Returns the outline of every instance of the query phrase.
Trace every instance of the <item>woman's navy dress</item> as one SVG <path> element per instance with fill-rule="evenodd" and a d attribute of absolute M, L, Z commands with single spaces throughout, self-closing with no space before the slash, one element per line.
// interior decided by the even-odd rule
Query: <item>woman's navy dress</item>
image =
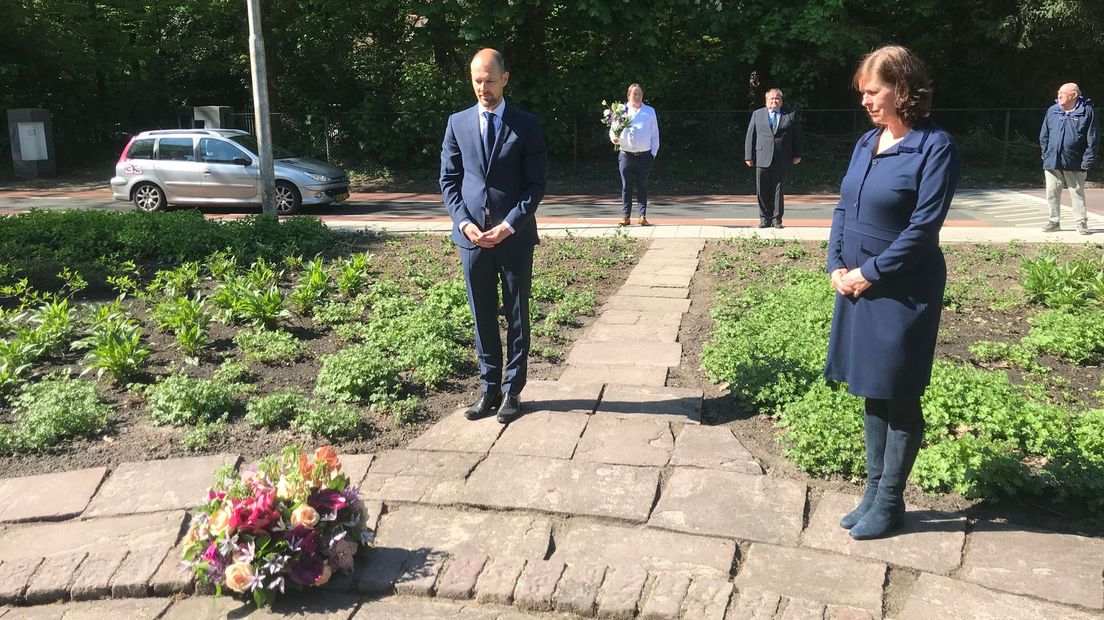
<path fill-rule="evenodd" d="M 850 393 L 868 398 L 885 399 L 922 396 L 930 378 L 946 280 L 946 264 L 939 246 L 939 232 L 947 214 L 959 177 L 959 154 L 949 134 L 926 119 L 920 120 L 898 144 L 874 156 L 882 128 L 869 131 L 857 143 L 841 187 L 841 201 L 834 211 L 828 251 L 828 270 L 861 268 L 862 275 L 873 284 L 856 299 L 837 294 L 824 375 L 831 380 L 847 382 Z"/>

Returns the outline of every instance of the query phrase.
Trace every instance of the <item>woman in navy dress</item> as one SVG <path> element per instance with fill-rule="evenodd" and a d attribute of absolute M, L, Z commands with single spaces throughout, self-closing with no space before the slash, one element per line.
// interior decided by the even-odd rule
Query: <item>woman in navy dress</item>
<path fill-rule="evenodd" d="M 828 379 L 847 383 L 849 392 L 865 398 L 864 427 L 868 475 L 866 491 L 858 507 L 842 518 L 841 523 L 855 539 L 881 538 L 903 524 L 905 484 L 925 434 L 920 398 L 929 383 L 946 279 L 946 264 L 939 246 L 939 235 L 959 178 L 959 154 L 950 136 L 927 118 L 931 108 L 932 86 L 924 63 L 902 46 L 885 46 L 863 57 L 853 79 L 862 96 L 862 103 L 876 127 L 860 138 L 841 186 L 841 199 L 833 214 L 827 261 L 832 284 L 837 291 L 825 372 Z"/>

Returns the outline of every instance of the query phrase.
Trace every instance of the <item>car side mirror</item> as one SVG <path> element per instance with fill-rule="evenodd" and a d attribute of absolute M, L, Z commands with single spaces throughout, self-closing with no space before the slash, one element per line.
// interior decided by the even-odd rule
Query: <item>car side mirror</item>
<path fill-rule="evenodd" d="M 232 163 L 238 165 L 247 166 L 251 165 L 252 161 L 249 157 L 237 157 L 232 160 Z"/>

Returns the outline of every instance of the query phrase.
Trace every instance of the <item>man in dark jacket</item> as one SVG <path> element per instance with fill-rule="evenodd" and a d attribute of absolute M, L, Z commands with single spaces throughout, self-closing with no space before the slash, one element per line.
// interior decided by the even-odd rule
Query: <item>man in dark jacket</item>
<path fill-rule="evenodd" d="M 766 106 L 753 112 L 745 135 L 745 164 L 755 168 L 756 188 L 760 219 L 759 228 L 766 228 L 772 225 L 777 228 L 783 228 L 782 220 L 784 213 L 783 181 L 790 166 L 801 162 L 802 142 L 802 128 L 794 110 L 782 107 L 782 91 L 773 87 L 765 95 Z"/>
<path fill-rule="evenodd" d="M 1060 231 L 1060 205 L 1063 186 L 1070 189 L 1076 226 L 1079 233 L 1085 235 L 1089 234 L 1085 201 L 1085 184 L 1088 170 L 1094 163 L 1098 147 L 1097 137 L 1099 128 L 1091 100 L 1083 98 L 1077 83 L 1066 83 L 1058 90 L 1056 103 L 1047 110 L 1040 132 L 1040 142 L 1046 181 L 1046 195 L 1050 208 L 1049 221 L 1043 232 Z"/>

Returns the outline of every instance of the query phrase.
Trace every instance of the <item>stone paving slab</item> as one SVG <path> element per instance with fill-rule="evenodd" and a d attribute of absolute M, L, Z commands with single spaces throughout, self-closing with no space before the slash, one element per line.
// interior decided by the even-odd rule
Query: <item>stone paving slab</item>
<path fill-rule="evenodd" d="M 944 577 L 922 573 L 912 588 L 902 608 L 896 616 L 896 620 L 1038 620 L 1043 619 L 1066 620 L 1099 620 L 1100 613 L 1088 612 L 1023 596 L 994 591 L 974 584 Z"/>
<path fill-rule="evenodd" d="M 59 554 L 46 557 L 29 581 L 23 598 L 30 604 L 42 604 L 65 599 L 74 574 L 87 556 L 87 552 L 82 551 Z"/>
<path fill-rule="evenodd" d="M 1029 531 L 990 522 L 980 522 L 975 525 L 966 551 L 960 578 L 999 590 L 1035 596 L 1048 600 L 1098 609 L 1104 608 L 1104 587 L 1100 578 L 1104 570 L 1104 540 L 1074 535 Z"/>
<path fill-rule="evenodd" d="M 374 458 L 372 454 L 359 454 L 355 455 L 340 455 L 341 471 L 346 475 L 353 486 L 359 486 L 366 474 Z"/>
<path fill-rule="evenodd" d="M 96 551 L 89 554 L 74 575 L 70 589 L 70 595 L 73 600 L 87 600 L 107 597 L 111 594 L 110 581 L 128 554 L 127 550 L 113 547 Z"/>
<path fill-rule="evenodd" d="M 732 596 L 730 602 L 726 620 L 770 620 L 774 619 L 782 598 L 777 592 L 755 588 L 741 588 L 738 593 Z"/>
<path fill-rule="evenodd" d="M 417 551 L 408 559 L 403 572 L 395 582 L 394 586 L 397 594 L 419 596 L 433 596 L 436 582 L 443 568 L 448 556 L 444 551 L 423 549 Z"/>
<path fill-rule="evenodd" d="M 735 542 L 727 540 L 645 528 L 573 520 L 555 535 L 556 548 L 553 558 L 569 564 L 591 562 L 600 560 L 611 566 L 630 566 L 652 573 L 679 571 L 703 577 L 728 577 L 736 552 Z"/>
<path fill-rule="evenodd" d="M 677 620 L 679 616 L 690 585 L 691 576 L 681 572 L 664 572 L 654 576 L 649 592 L 640 606 L 640 620 Z"/>
<path fill-rule="evenodd" d="M 626 279 L 625 284 L 636 286 L 640 286 L 684 288 L 689 287 L 692 280 L 692 275 L 688 274 L 684 275 L 665 275 L 661 276 L 645 273 L 633 273 Z"/>
<path fill-rule="evenodd" d="M 77 516 L 85 509 L 106 473 L 106 468 L 98 467 L 73 471 L 0 480 L 0 522 L 47 521 L 62 520 Z"/>
<path fill-rule="evenodd" d="M 635 386 L 608 384 L 596 413 L 624 416 L 654 416 L 674 421 L 700 423 L 703 398 L 703 391 L 698 389 L 667 387 Z"/>
<path fill-rule="evenodd" d="M 683 606 L 683 617 L 704 620 L 724 620 L 728 606 L 734 590 L 733 585 L 728 579 L 717 578 L 695 577 L 689 587 Z"/>
<path fill-rule="evenodd" d="M 683 347 L 678 343 L 661 343 L 641 341 L 597 342 L 577 341 L 566 358 L 566 364 L 601 364 L 635 366 L 657 366 L 665 368 L 679 366 Z"/>
<path fill-rule="evenodd" d="M 168 611 L 162 620 L 221 620 L 229 618 L 243 618 L 247 617 L 251 620 L 285 620 L 293 618 L 308 618 L 312 620 L 348 620 L 357 608 L 359 601 L 352 597 L 329 593 L 324 597 L 307 595 L 303 596 L 287 596 L 277 599 L 277 603 L 270 608 L 258 610 L 253 609 L 252 601 L 242 597 L 225 595 L 218 598 L 206 596 L 189 598 L 178 601 Z"/>
<path fill-rule="evenodd" d="M 673 343 L 678 340 L 679 326 L 674 324 L 661 324 L 648 326 L 636 325 L 620 325 L 604 323 L 595 323 L 588 328 L 580 338 L 581 342 L 610 342 L 637 341 L 663 343 Z"/>
<path fill-rule="evenodd" d="M 614 620 L 631 620 L 635 615 L 646 584 L 648 580 L 648 573 L 643 569 L 630 565 L 611 566 L 607 572 L 597 601 L 598 613 L 598 618 Z"/>
<path fill-rule="evenodd" d="M 149 584 L 157 573 L 163 562 L 177 563 L 179 556 L 171 557 L 166 556 L 170 549 L 166 547 L 152 547 L 141 549 L 135 549 L 126 557 L 112 578 L 111 585 L 112 596 L 116 598 L 146 596 L 149 592 Z"/>
<path fill-rule="evenodd" d="M 805 485 L 797 481 L 733 472 L 679 468 L 675 470 L 661 492 L 660 498 L 649 521 L 649 526 L 691 533 L 784 544 L 796 544 L 802 531 L 806 489 Z"/>
<path fill-rule="evenodd" d="M 503 425 L 497 422 L 493 416 L 474 421 L 464 418 L 464 407 L 443 418 L 419 436 L 407 446 L 408 450 L 467 452 L 483 454 L 489 451 L 503 430 Z"/>
<path fill-rule="evenodd" d="M 462 510 L 415 505 L 392 506 L 382 520 L 374 545 L 380 547 L 442 550 L 454 555 L 468 550 L 481 553 L 490 557 L 507 556 L 526 558 L 544 558 L 551 535 L 551 521 L 545 517 Z"/>
<path fill-rule="evenodd" d="M 679 311 L 667 312 L 659 312 L 645 306 L 637 309 L 613 310 L 607 310 L 603 312 L 595 319 L 594 324 L 635 325 L 647 328 L 657 325 L 672 326 L 680 326 L 684 313 Z"/>
<path fill-rule="evenodd" d="M 548 616 L 531 614 L 497 606 L 485 606 L 469 602 L 450 601 L 438 599 L 432 600 L 398 597 L 391 597 L 381 600 L 365 602 L 353 617 L 354 620 L 438 620 L 445 619 L 476 620 L 518 620 L 546 618 Z"/>
<path fill-rule="evenodd" d="M 153 620 L 160 617 L 173 601 L 166 599 L 134 599 L 130 600 L 111 600 L 69 603 L 16 609 L 4 618 L 23 619 L 56 618 L 62 620 Z"/>
<path fill-rule="evenodd" d="M 456 501 L 465 479 L 478 462 L 485 456 L 481 453 L 420 451 L 416 450 L 392 450 L 378 455 L 372 463 L 361 485 L 360 492 L 363 498 L 374 500 L 437 503 L 451 503 Z"/>
<path fill-rule="evenodd" d="M 689 296 L 689 289 L 684 287 L 669 287 L 651 286 L 631 285 L 625 284 L 617 292 L 617 294 L 639 297 L 653 297 L 679 299 L 687 299 Z"/>
<path fill-rule="evenodd" d="M 590 381 L 577 384 L 562 380 L 558 381 L 531 380 L 527 382 L 521 397 L 523 412 L 527 414 L 540 412 L 573 413 L 592 414 L 600 398 L 601 385 Z"/>
<path fill-rule="evenodd" d="M 557 586 L 553 598 L 553 606 L 555 610 L 566 613 L 585 616 L 594 616 L 596 608 L 598 594 L 606 573 L 607 567 L 603 564 L 581 563 L 567 564 Z"/>
<path fill-rule="evenodd" d="M 436 585 L 437 595 L 441 597 L 460 600 L 472 598 L 479 577 L 488 562 L 488 558 L 484 553 L 468 550 L 450 557 L 448 562 L 440 576 Z"/>
<path fill-rule="evenodd" d="M 570 459 L 575 452 L 576 446 L 590 418 L 588 414 L 572 412 L 544 412 L 526 413 L 506 427 L 502 435 L 491 450 L 491 454 L 504 454 L 563 459 Z"/>
<path fill-rule="evenodd" d="M 501 509 L 526 509 L 565 514 L 605 517 L 641 522 L 647 519 L 659 480 L 659 469 L 508 455 L 491 454 L 478 466 L 469 478 L 461 496 L 464 504 Z"/>
<path fill-rule="evenodd" d="M 205 496 L 207 490 L 213 482 L 215 472 L 225 466 L 237 466 L 242 459 L 237 455 L 221 454 L 210 456 L 168 459 L 157 461 L 124 463 L 115 468 L 92 500 L 83 516 L 88 517 L 144 513 L 194 508 Z"/>
<path fill-rule="evenodd" d="M 715 469 L 753 474 L 763 474 L 763 468 L 747 449 L 734 435 L 730 427 L 720 426 L 707 426 L 685 425 L 679 430 L 671 456 L 670 465 L 684 467 L 696 467 L 706 469 Z"/>
<path fill-rule="evenodd" d="M 809 522 L 803 540 L 806 545 L 839 553 L 876 559 L 889 563 L 935 573 L 948 574 L 959 566 L 965 537 L 966 519 L 962 514 L 930 511 L 908 511 L 905 527 L 892 537 L 878 540 L 855 541 L 839 524 L 839 519 L 853 509 L 861 498 L 836 492 L 828 492 L 821 499 Z"/>
<path fill-rule="evenodd" d="M 524 558 L 505 556 L 499 556 L 491 560 L 479 577 L 476 586 L 476 600 L 480 603 L 495 603 L 505 605 L 511 604 L 513 600 L 513 593 L 517 582 L 527 562 Z"/>
<path fill-rule="evenodd" d="M 519 608 L 530 611 L 551 611 L 553 607 L 553 597 L 557 584 L 565 569 L 564 563 L 555 561 L 537 561 L 527 562 L 516 584 L 514 592 L 514 602 Z"/>
<path fill-rule="evenodd" d="M 614 295 L 607 299 L 602 307 L 602 311 L 611 310 L 636 310 L 642 308 L 647 308 L 649 312 L 673 313 L 685 313 L 689 311 L 691 300 L 687 299 L 661 299 L 655 298 Z"/>
<path fill-rule="evenodd" d="M 761 543 L 753 543 L 735 580 L 736 587 L 741 590 L 746 588 L 777 592 L 789 596 L 823 603 L 854 607 L 869 611 L 880 616 L 882 607 L 882 591 L 887 569 L 884 563 L 857 559 L 816 550 L 783 547 Z"/>
<path fill-rule="evenodd" d="M 682 259 L 669 261 L 653 260 L 649 260 L 636 264 L 631 275 L 646 276 L 664 277 L 671 276 L 675 277 L 682 276 L 692 276 L 696 273 L 698 266 L 698 261 L 695 259 Z"/>
<path fill-rule="evenodd" d="M 568 366 L 561 376 L 560 381 L 573 384 L 592 383 L 600 385 L 607 382 L 625 385 L 661 387 L 665 385 L 668 371 L 668 367 L 650 366 L 637 366 L 590 364 L 576 364 Z"/>
<path fill-rule="evenodd" d="M 580 461 L 627 465 L 662 467 L 667 465 L 674 442 L 669 422 L 650 418 L 625 418 L 599 414 L 592 416 L 578 444 L 573 458 Z"/>
<path fill-rule="evenodd" d="M 190 572 L 180 561 L 184 550 L 182 544 L 169 551 L 156 572 L 149 581 L 150 589 L 155 596 L 168 596 L 180 593 L 187 594 L 193 592 L 195 585 Z"/>
<path fill-rule="evenodd" d="M 823 620 L 826 610 L 826 606 L 816 602 L 798 598 L 791 598 L 787 602 L 782 614 L 779 620 Z"/>
<path fill-rule="evenodd" d="M 28 557 L 9 558 L 0 563 L 0 604 L 12 603 L 20 601 L 26 589 L 27 585 L 44 559 L 35 554 Z"/>
<path fill-rule="evenodd" d="M 93 552 L 112 547 L 134 549 L 158 548 L 167 549 L 176 544 L 185 516 L 183 512 L 177 511 L 81 521 L 45 524 L 8 529 L 0 533 L 0 561 L 31 557 L 35 558 L 71 552 Z"/>

